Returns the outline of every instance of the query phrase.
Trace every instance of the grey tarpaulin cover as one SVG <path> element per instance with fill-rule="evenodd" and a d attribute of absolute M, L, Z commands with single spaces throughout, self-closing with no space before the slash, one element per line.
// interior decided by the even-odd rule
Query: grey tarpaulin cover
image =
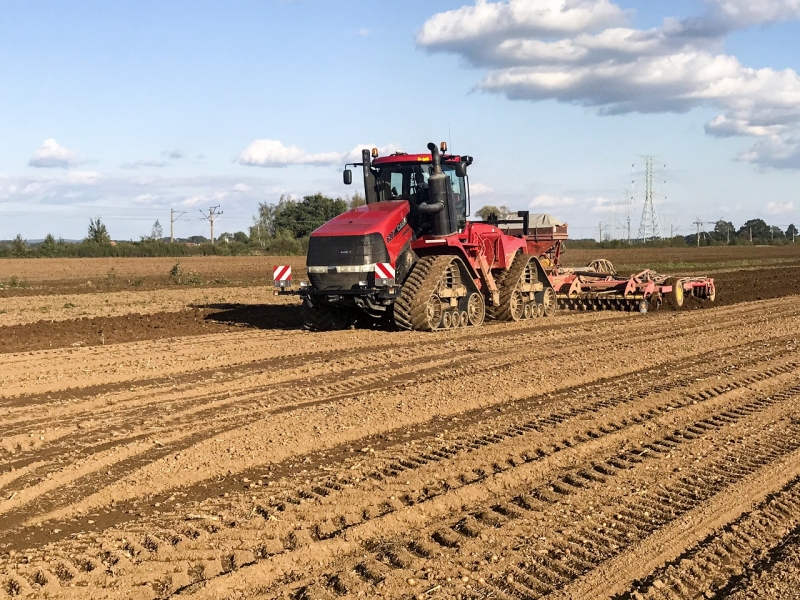
<path fill-rule="evenodd" d="M 556 219 L 550 214 L 543 213 L 541 214 L 529 214 L 529 226 L 533 228 L 540 228 L 556 226 L 563 226 L 562 222 Z"/>

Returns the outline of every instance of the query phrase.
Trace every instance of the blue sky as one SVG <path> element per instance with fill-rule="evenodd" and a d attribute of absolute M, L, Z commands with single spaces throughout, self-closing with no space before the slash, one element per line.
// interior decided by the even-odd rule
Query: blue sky
<path fill-rule="evenodd" d="M 783 227 L 800 220 L 800 84 L 800 9 L 794 0 L 764 0 L 754 8 L 743 0 L 678 1 L 542 0 L 478 3 L 405 1 L 400 3 L 296 1 L 224 2 L 0 2 L 0 237 L 84 236 L 89 217 L 100 215 L 116 240 L 145 236 L 157 218 L 167 231 L 170 207 L 187 213 L 176 225 L 176 236 L 208 233 L 199 210 L 221 204 L 217 232 L 247 229 L 259 201 L 275 202 L 281 194 L 353 194 L 341 181 L 342 162 L 360 145 L 420 152 L 428 141 L 452 140 L 454 151 L 472 154 L 473 208 L 488 203 L 552 213 L 570 223 L 573 238 L 595 236 L 600 223 L 617 236 L 628 213 L 638 229 L 641 195 L 640 154 L 654 154 L 666 167 L 659 178 L 661 229 L 689 233 L 695 220 L 763 218 Z M 634 204 L 624 203 L 632 180 Z"/>

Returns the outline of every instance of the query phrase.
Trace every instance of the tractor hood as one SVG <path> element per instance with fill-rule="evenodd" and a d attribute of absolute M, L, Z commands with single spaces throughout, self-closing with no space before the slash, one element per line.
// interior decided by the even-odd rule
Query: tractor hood
<path fill-rule="evenodd" d="M 404 200 L 380 202 L 362 206 L 346 212 L 332 219 L 311 233 L 311 237 L 346 236 L 366 235 L 376 233 L 385 239 L 396 230 L 399 224 L 404 221 L 409 212 L 408 202 Z"/>

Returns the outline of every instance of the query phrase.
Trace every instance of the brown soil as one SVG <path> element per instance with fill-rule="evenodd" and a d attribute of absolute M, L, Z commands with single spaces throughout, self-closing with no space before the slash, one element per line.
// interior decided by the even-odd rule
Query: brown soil
<path fill-rule="evenodd" d="M 58 293 L 85 294 L 102 292 L 137 291 L 174 288 L 176 284 L 168 275 L 177 260 L 185 273 L 192 271 L 198 274 L 204 287 L 216 287 L 271 284 L 273 265 L 291 264 L 295 279 L 305 278 L 305 257 L 254 256 L 226 257 L 200 257 L 53 259 L 0 259 L 0 298 Z M 584 265 L 599 257 L 608 258 L 625 274 L 649 267 L 665 273 L 689 272 L 699 274 L 746 267 L 800 265 L 800 244 L 783 246 L 739 246 L 692 248 L 644 248 L 597 250 L 568 249 L 564 259 L 567 265 Z M 13 276 L 18 282 L 18 287 L 9 287 L 8 282 Z"/>
<path fill-rule="evenodd" d="M 0 327 L 0 353 L 33 351 L 51 348 L 106 345 L 142 340 L 156 340 L 184 336 L 202 335 L 228 331 L 233 327 L 247 327 L 265 330 L 299 328 L 301 324 L 298 302 L 289 298 L 276 299 L 266 286 L 254 297 L 279 304 L 206 302 L 195 304 L 196 308 L 171 312 L 128 313 L 116 316 L 83 317 L 76 319 L 44 320 L 40 314 L 37 321 Z M 686 309 L 705 309 L 748 301 L 782 297 L 800 293 L 800 267 L 777 267 L 764 269 L 728 271 L 714 275 L 718 291 L 717 300 L 714 304 L 702 301 L 687 301 Z"/>
<path fill-rule="evenodd" d="M 798 266 L 718 273 L 719 302 L 708 310 L 652 313 L 562 313 L 553 318 L 431 334 L 360 330 L 314 335 L 297 330 L 296 305 L 277 300 L 196 303 L 198 308 L 158 310 L 120 315 L 128 300 L 98 293 L 86 299 L 87 319 L 28 320 L 0 328 L 0 464 L 0 597 L 160 598 L 178 595 L 212 598 L 655 598 L 792 597 L 798 574 L 797 528 L 800 517 L 800 311 L 797 295 Z M 110 298 L 114 314 L 106 317 L 94 296 Z M 758 288 L 764 300 L 746 303 Z"/>
<path fill-rule="evenodd" d="M 61 293 L 78 294 L 89 294 L 101 292 L 142 291 L 157 289 L 173 289 L 182 285 L 169 276 L 172 268 L 178 261 L 184 274 L 183 282 L 189 272 L 197 273 L 201 283 L 186 287 L 223 287 L 231 285 L 271 285 L 273 265 L 291 264 L 298 277 L 305 275 L 305 257 L 246 256 L 236 257 L 208 256 L 202 257 L 51 259 L 0 259 L 0 298 L 6 297 Z M 10 278 L 16 278 L 16 283 L 13 287 L 9 285 Z"/>

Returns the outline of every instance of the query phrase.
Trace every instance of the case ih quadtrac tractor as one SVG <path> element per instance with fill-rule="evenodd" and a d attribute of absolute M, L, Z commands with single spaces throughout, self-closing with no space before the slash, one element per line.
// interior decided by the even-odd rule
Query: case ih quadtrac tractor
<path fill-rule="evenodd" d="M 486 317 L 508 321 L 553 315 L 558 307 L 581 310 L 614 309 L 644 312 L 659 308 L 664 301 L 674 308 L 682 307 L 686 295 L 713 301 L 715 297 L 714 279 L 703 277 L 669 278 L 649 270 L 627 277 L 619 276 L 609 261 L 601 259 L 575 270 L 559 266 L 568 227 L 545 215 L 531 215 L 521 210 L 513 220 L 470 221 L 467 169 L 473 157 L 446 154 L 446 145 L 428 144 L 429 154 L 398 153 L 380 158 L 376 149 L 362 151 L 362 162 L 351 165 L 362 167 L 366 204 L 333 218 L 311 234 L 307 259 L 308 282 L 300 283 L 304 327 L 318 331 L 344 329 L 361 317 L 396 325 L 398 329 L 427 331 L 481 325 Z M 276 293 L 292 293 L 289 266 L 275 266 Z M 344 183 L 352 184 L 352 171 L 345 168 Z"/>
<path fill-rule="evenodd" d="M 501 231 L 499 222 L 468 222 L 469 196 L 467 170 L 473 158 L 446 154 L 430 142 L 428 154 L 396 154 L 379 158 L 375 149 L 362 151 L 362 166 L 366 204 L 336 217 L 311 233 L 307 261 L 309 283 L 302 288 L 304 326 L 315 331 L 345 328 L 360 316 L 392 322 L 400 329 L 432 330 L 481 325 L 487 313 L 492 319 L 511 320 L 553 315 L 557 307 L 557 297 L 545 269 L 557 266 L 562 240 L 566 238 L 566 227 L 547 227 L 530 231 L 527 213 L 521 213 L 520 230 L 515 236 Z M 352 184 L 352 170 L 344 170 L 344 183 Z"/>

